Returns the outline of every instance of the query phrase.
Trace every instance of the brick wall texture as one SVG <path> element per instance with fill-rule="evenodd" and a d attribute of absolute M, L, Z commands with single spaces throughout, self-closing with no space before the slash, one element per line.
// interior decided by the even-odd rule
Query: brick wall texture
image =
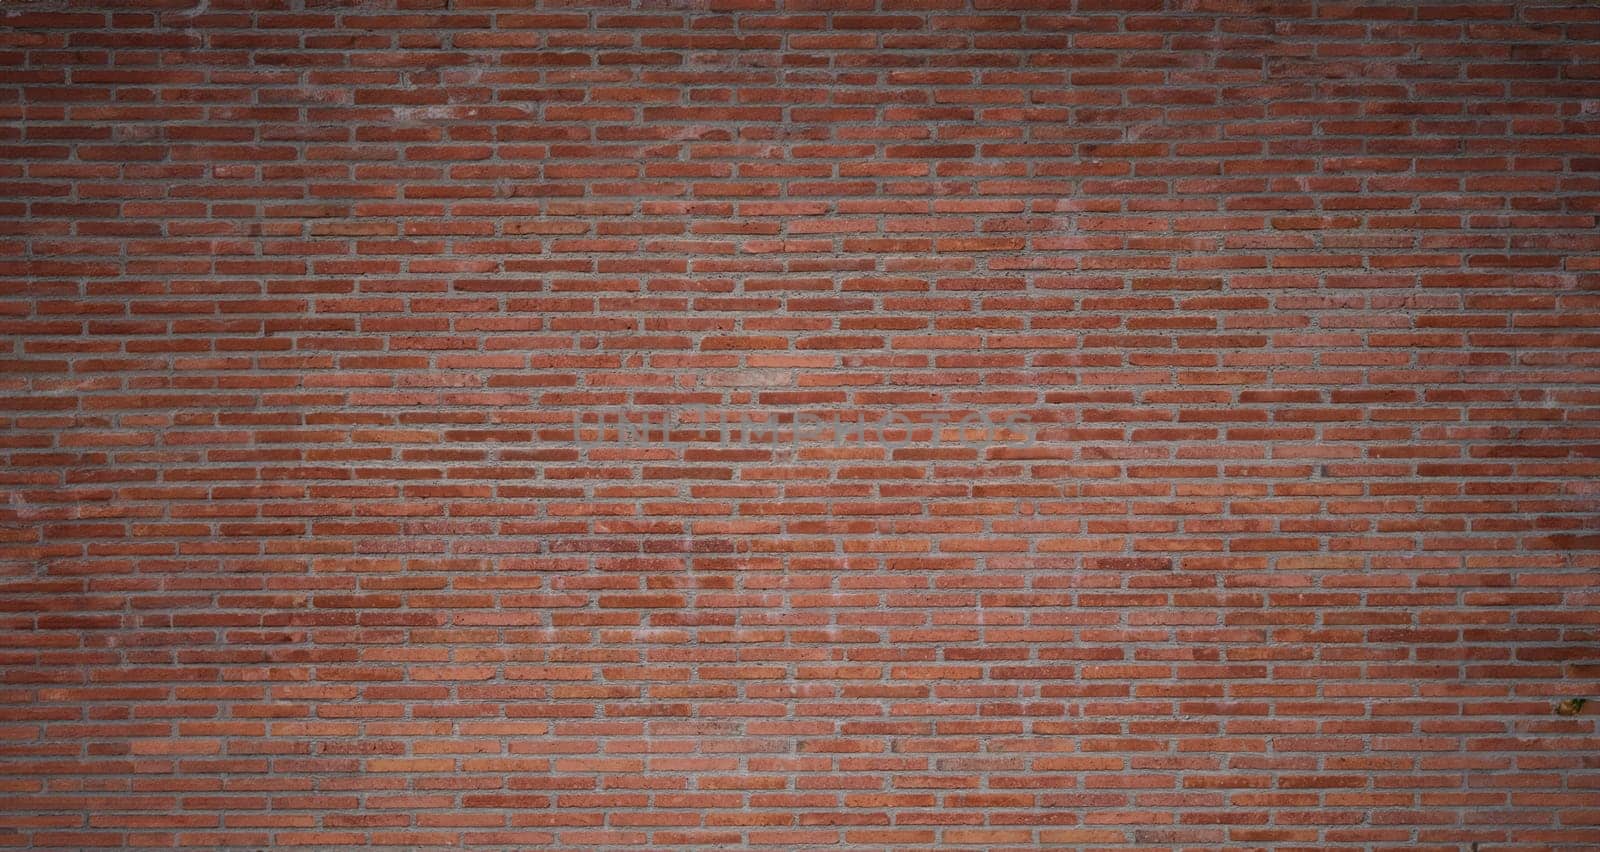
<path fill-rule="evenodd" d="M 0 847 L 408 849 L 1600 849 L 1600 3 L 1160 0 L 677 0 L 611 5 L 510 0 L 10 0 L 0 22 Z"/>

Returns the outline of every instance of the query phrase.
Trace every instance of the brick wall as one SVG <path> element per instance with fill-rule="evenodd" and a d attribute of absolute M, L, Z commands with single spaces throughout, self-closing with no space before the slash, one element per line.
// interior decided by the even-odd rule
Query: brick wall
<path fill-rule="evenodd" d="M 611 6 L 487 0 L 34 1 L 0 11 L 0 847 L 215 848 L 1215 848 L 1600 849 L 1600 700 L 1600 648 L 1600 231 L 1600 4 L 1584 1 L 1470 4 L 1115 0 L 675 0 Z"/>

